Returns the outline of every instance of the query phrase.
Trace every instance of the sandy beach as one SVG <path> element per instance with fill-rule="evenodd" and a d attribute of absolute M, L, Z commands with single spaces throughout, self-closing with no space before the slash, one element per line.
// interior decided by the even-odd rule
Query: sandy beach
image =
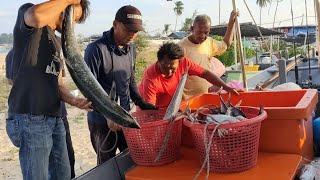
<path fill-rule="evenodd" d="M 91 144 L 89 136 L 89 132 L 87 124 L 86 115 L 86 111 L 75 108 L 67 105 L 68 117 L 73 145 L 75 153 L 75 166 L 76 176 L 80 175 L 95 167 L 96 163 L 96 156 Z M 1 109 L 0 114 L 0 180 L 15 180 L 22 179 L 22 176 L 18 156 L 20 151 L 12 144 L 7 135 L 5 127 L 5 121 L 7 109 L 6 107 Z M 0 78 L 1 86 L 10 86 L 6 84 L 4 71 L 0 66 Z M 2 91 L 1 101 L 5 101 L 3 104 L 7 105 L 6 100 L 8 93 Z M 69 83 L 72 82 L 71 77 L 65 78 L 65 83 Z"/>

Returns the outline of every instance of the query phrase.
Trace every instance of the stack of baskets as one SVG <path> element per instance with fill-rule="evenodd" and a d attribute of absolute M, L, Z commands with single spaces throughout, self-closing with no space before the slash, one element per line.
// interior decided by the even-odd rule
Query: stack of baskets
<path fill-rule="evenodd" d="M 174 161 L 178 158 L 180 151 L 181 140 L 182 120 L 175 121 L 170 132 L 168 143 L 159 160 L 155 161 L 164 142 L 166 134 L 169 130 L 169 120 L 162 120 L 166 110 L 146 110 L 144 111 L 138 111 L 132 114 L 136 119 L 142 128 L 140 129 L 123 128 L 123 130 L 131 156 L 134 162 L 139 165 L 146 166 L 159 166 L 165 164 L 170 163 Z"/>

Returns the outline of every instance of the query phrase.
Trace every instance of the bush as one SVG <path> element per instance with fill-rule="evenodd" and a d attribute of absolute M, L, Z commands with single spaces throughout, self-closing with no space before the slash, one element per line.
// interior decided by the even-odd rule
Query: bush
<path fill-rule="evenodd" d="M 134 39 L 134 43 L 136 47 L 137 52 L 140 52 L 144 50 L 149 46 L 148 37 L 146 34 L 142 33 L 141 33 Z"/>
<path fill-rule="evenodd" d="M 138 84 L 140 83 L 143 76 L 143 73 L 145 69 L 146 69 L 148 65 L 146 59 L 142 57 L 141 58 L 137 58 L 136 62 L 135 71 L 136 83 Z"/>
<path fill-rule="evenodd" d="M 230 66 L 234 64 L 234 43 L 232 43 L 228 50 L 221 55 L 220 56 L 216 56 L 216 58 L 220 60 L 226 67 Z M 248 48 L 246 48 L 244 54 L 245 52 L 245 56 L 247 60 L 248 59 L 254 56 L 255 56 L 256 53 L 254 49 Z M 223 41 L 223 37 L 221 36 L 213 36 L 213 39 L 220 41 Z M 237 52 L 237 59 L 239 63 L 240 59 L 240 58 L 238 50 Z"/>

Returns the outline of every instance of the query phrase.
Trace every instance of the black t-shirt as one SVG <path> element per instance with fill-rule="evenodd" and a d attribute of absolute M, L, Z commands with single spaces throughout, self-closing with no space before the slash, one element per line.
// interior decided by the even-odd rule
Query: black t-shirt
<path fill-rule="evenodd" d="M 13 67 L 18 67 L 16 76 L 14 78 L 14 84 L 10 93 L 9 100 L 9 112 L 12 113 L 40 115 L 54 116 L 61 117 L 60 102 L 60 98 L 58 86 L 58 78 L 60 70 L 60 62 L 63 57 L 61 46 L 52 29 L 48 26 L 41 28 L 33 28 L 26 25 L 24 21 L 24 14 L 28 8 L 34 5 L 29 3 L 21 6 L 19 10 L 16 24 L 14 28 L 14 42 Z M 14 64 L 19 61 L 21 57 L 21 64 L 17 66 Z"/>

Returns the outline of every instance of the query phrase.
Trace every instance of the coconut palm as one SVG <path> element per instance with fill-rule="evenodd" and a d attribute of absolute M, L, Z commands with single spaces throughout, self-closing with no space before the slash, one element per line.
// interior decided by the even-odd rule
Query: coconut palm
<path fill-rule="evenodd" d="M 190 27 L 191 27 L 194 20 L 197 14 L 197 10 L 196 9 L 193 13 L 192 17 L 190 18 L 185 18 L 185 21 L 183 23 L 183 27 L 182 25 L 181 31 L 185 31 L 186 32 L 190 31 Z"/>
<path fill-rule="evenodd" d="M 278 7 L 279 2 L 284 1 L 282 0 L 276 0 L 277 2 L 274 16 L 273 27 L 274 28 L 275 21 Z"/>
<path fill-rule="evenodd" d="M 164 34 L 167 36 L 169 29 L 169 28 L 171 24 L 164 24 L 164 28 L 163 33 Z"/>
<path fill-rule="evenodd" d="M 182 15 L 183 9 L 184 9 L 183 5 L 184 5 L 181 1 L 177 1 L 176 0 L 175 5 L 174 9 L 173 9 L 176 15 L 175 32 L 176 31 L 177 23 L 178 16 Z"/>
<path fill-rule="evenodd" d="M 262 8 L 265 7 L 270 3 L 271 3 L 271 0 L 256 0 L 256 4 L 260 7 L 260 25 L 261 27 L 261 22 L 262 12 Z"/>

